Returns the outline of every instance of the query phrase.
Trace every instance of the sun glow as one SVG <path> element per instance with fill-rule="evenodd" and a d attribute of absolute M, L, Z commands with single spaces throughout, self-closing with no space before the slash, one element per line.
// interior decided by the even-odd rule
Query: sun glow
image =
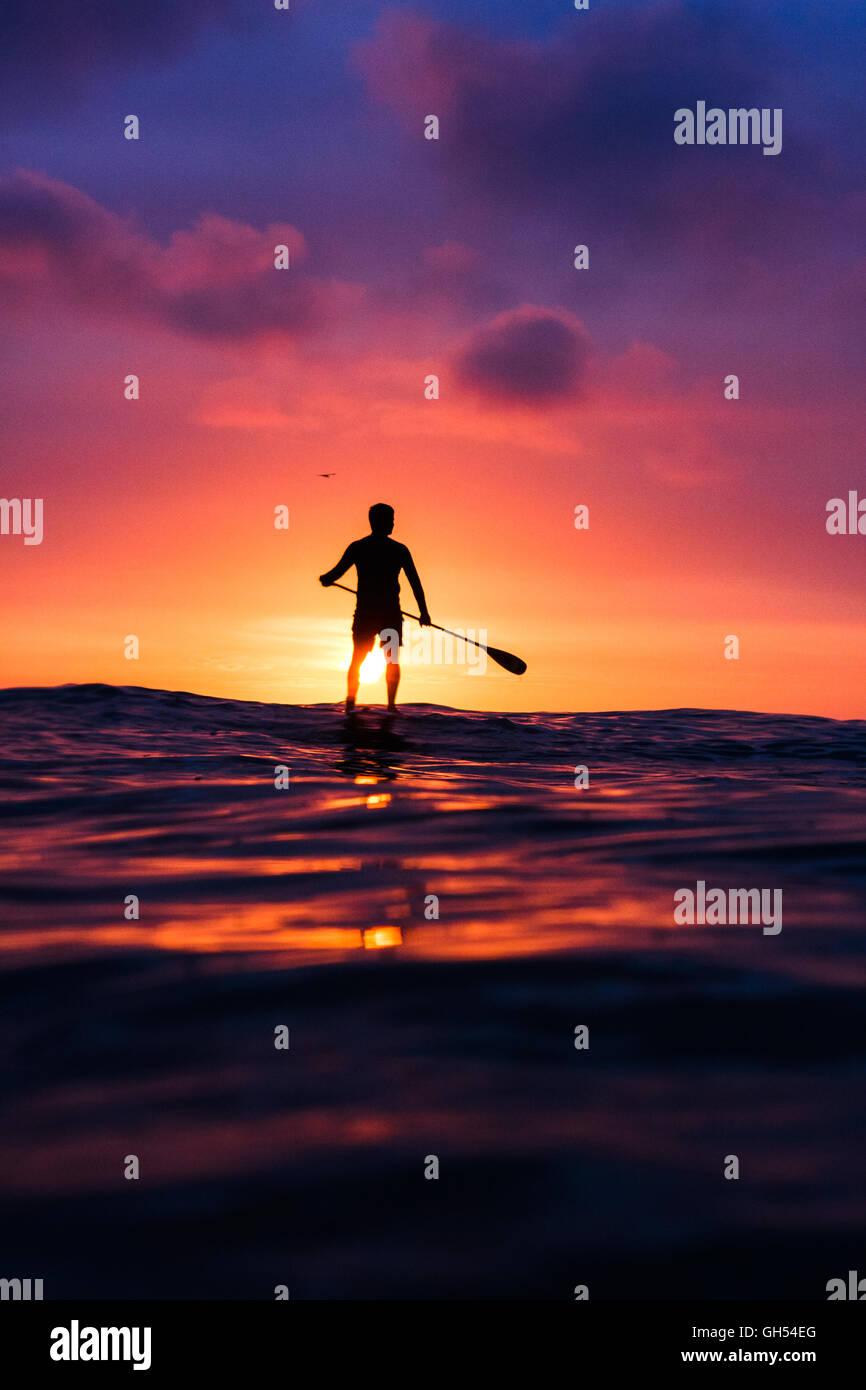
<path fill-rule="evenodd" d="M 385 669 L 385 660 L 381 648 L 376 646 L 365 658 L 360 667 L 359 679 L 362 684 L 372 683 L 380 679 Z"/>
<path fill-rule="evenodd" d="M 362 940 L 365 949 L 379 949 L 398 946 L 402 944 L 402 934 L 399 927 L 378 927 L 364 930 Z"/>

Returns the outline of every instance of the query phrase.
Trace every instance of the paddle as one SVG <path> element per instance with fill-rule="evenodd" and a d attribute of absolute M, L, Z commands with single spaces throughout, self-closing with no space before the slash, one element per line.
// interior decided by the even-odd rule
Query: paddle
<path fill-rule="evenodd" d="M 483 650 L 498 664 L 515 675 L 522 675 L 527 669 L 526 662 L 512 654 L 474 640 L 431 622 L 428 626 L 435 628 L 456 638 L 470 643 Z M 336 587 L 352 594 L 358 592 L 344 585 L 336 582 L 325 587 Z M 416 615 L 400 610 L 403 617 L 411 618 L 420 623 L 420 618 Z"/>

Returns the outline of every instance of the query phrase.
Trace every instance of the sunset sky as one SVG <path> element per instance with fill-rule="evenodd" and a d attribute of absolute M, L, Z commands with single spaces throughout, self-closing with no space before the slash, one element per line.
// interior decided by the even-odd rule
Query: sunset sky
<path fill-rule="evenodd" d="M 4 315 L 1 496 L 44 499 L 44 543 L 0 535 L 0 685 L 101 681 L 295 703 L 341 698 L 353 600 L 316 582 L 365 527 L 370 503 L 390 502 L 419 569 L 434 622 L 479 630 L 530 663 L 523 678 L 453 666 L 408 667 L 400 695 L 465 708 L 563 710 L 702 706 L 862 717 L 866 670 L 866 536 L 828 536 L 827 501 L 865 490 L 863 380 L 865 266 L 863 0 L 593 0 L 585 13 L 563 0 L 453 0 L 391 6 L 366 0 L 292 0 L 288 13 L 263 0 L 166 0 L 140 7 L 95 0 L 84 19 L 60 0 L 11 0 L 0 66 L 0 294 Z M 675 146 L 674 111 L 697 103 L 783 109 L 783 149 Z M 290 246 L 291 269 L 274 269 L 275 244 Z M 574 269 L 574 245 L 589 245 L 590 269 Z M 124 400 L 124 378 L 139 375 L 141 399 Z M 139 636 L 140 660 L 123 659 L 126 635 Z M 740 400 L 723 398 L 727 374 L 739 375 Z M 439 116 L 440 140 L 424 139 L 424 117 Z M 726 635 L 739 636 L 740 660 L 724 660 Z M 140 139 L 122 137 L 127 114 L 139 116 Z M 290 508 L 289 531 L 273 528 L 276 506 Z M 424 399 L 427 375 L 440 377 L 440 399 Z M 589 507 L 589 530 L 574 529 L 576 505 Z"/>

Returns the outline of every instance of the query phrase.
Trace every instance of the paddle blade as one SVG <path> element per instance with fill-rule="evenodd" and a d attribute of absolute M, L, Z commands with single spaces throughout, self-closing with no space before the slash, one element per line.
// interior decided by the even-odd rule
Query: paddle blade
<path fill-rule="evenodd" d="M 520 658 L 508 652 L 488 646 L 486 650 L 491 658 L 506 670 L 516 675 L 521 675 L 527 670 L 527 663 Z"/>

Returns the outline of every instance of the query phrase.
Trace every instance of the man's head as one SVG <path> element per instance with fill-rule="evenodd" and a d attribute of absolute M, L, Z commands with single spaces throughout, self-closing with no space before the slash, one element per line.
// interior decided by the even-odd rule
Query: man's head
<path fill-rule="evenodd" d="M 394 523 L 394 509 L 386 504 L 380 503 L 372 506 L 369 510 L 369 522 L 372 534 L 387 536 L 393 531 Z"/>

